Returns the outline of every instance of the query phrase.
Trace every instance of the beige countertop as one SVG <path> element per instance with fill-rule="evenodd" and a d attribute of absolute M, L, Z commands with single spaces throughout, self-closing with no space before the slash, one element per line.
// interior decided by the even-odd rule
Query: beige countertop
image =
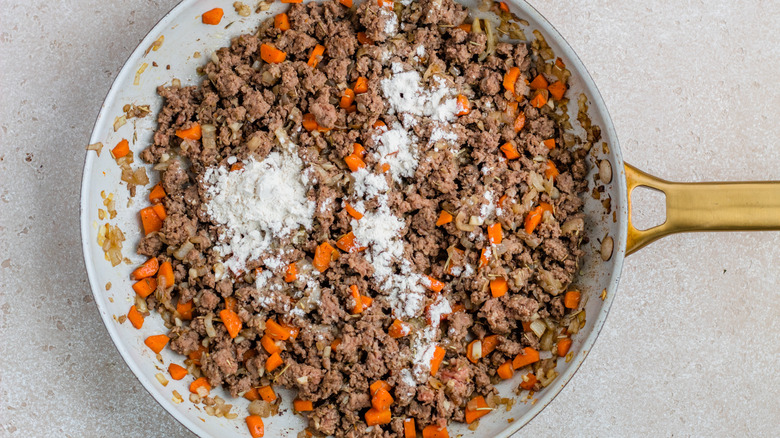
<path fill-rule="evenodd" d="M 0 338 L 0 436 L 153 436 L 186 437 L 191 435 L 151 399 L 133 376 L 114 348 L 94 305 L 81 255 L 77 216 L 81 170 L 90 130 L 111 81 L 139 40 L 176 1 L 6 0 L 0 18 Z M 627 259 L 618 296 L 600 338 L 577 375 L 551 405 L 517 435 L 522 436 L 773 436 L 780 425 L 780 268 L 780 232 L 684 235 L 669 237 Z M 570 42 L 592 74 L 612 114 L 626 160 L 661 177 L 678 180 L 780 180 L 780 2 L 770 1 L 680 1 L 532 0 L 534 4 Z M 638 216 L 646 222 L 661 217 L 662 206 L 645 202 Z"/>

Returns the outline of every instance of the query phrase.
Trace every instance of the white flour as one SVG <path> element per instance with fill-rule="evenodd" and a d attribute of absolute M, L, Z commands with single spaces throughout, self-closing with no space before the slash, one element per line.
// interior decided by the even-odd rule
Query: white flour
<path fill-rule="evenodd" d="M 209 185 L 207 192 L 210 198 L 206 205 L 207 212 L 214 222 L 225 226 L 217 250 L 224 256 L 231 255 L 223 264 L 234 272 L 245 270 L 247 261 L 261 258 L 271 249 L 273 240 L 286 238 L 301 227 L 311 229 L 315 203 L 306 198 L 307 190 L 302 179 L 303 164 L 296 153 L 286 153 L 272 152 L 261 162 L 250 158 L 241 170 L 231 172 L 223 167 L 209 168 L 204 175 L 204 182 Z"/>
<path fill-rule="evenodd" d="M 392 307 L 396 318 L 410 318 L 418 315 L 421 310 L 425 291 L 420 282 L 424 277 L 414 272 L 411 263 L 403 257 L 404 245 L 399 235 L 406 223 L 392 213 L 387 204 L 389 188 L 385 176 L 374 174 L 365 169 L 360 169 L 352 174 L 355 179 L 354 193 L 365 200 L 376 199 L 379 203 L 379 208 L 374 211 L 366 211 L 361 219 L 351 221 L 352 230 L 359 245 L 368 247 L 366 258 L 375 270 L 373 276 L 379 288 L 388 293 L 388 301 Z"/>
<path fill-rule="evenodd" d="M 420 116 L 426 116 L 438 121 L 449 121 L 453 120 L 457 111 L 456 99 L 451 97 L 456 93 L 438 78 L 434 79 L 435 85 L 429 89 L 422 86 L 420 74 L 416 71 L 403 71 L 403 65 L 399 63 L 393 63 L 392 67 L 393 75 L 381 81 L 381 87 L 384 95 L 390 107 L 389 113 L 408 113 Z"/>
<path fill-rule="evenodd" d="M 419 154 L 416 145 L 418 139 L 404 128 L 400 123 L 395 123 L 391 129 L 384 131 L 376 136 L 379 143 L 377 150 L 381 157 L 381 163 L 386 163 L 390 165 L 390 171 L 393 178 L 396 182 L 401 182 L 401 178 L 409 177 L 413 175 L 419 163 Z"/>
<path fill-rule="evenodd" d="M 452 310 L 448 300 L 441 295 L 438 295 L 436 301 L 430 305 L 428 311 L 431 324 L 427 326 L 422 330 L 418 332 L 412 342 L 413 358 L 413 373 L 418 382 L 422 383 L 426 382 L 430 371 L 430 365 L 437 345 L 436 341 L 441 318 L 444 315 L 452 313 Z"/>

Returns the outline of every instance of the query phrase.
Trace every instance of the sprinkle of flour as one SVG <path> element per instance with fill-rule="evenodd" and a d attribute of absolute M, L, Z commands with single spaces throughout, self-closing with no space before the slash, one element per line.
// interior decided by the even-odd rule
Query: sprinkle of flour
<path fill-rule="evenodd" d="M 431 324 L 427 326 L 416 335 L 412 343 L 412 349 L 414 353 L 413 362 L 413 373 L 419 383 L 425 383 L 429 375 L 431 361 L 435 352 L 437 336 L 441 318 L 444 315 L 452 313 L 451 307 L 447 299 L 440 294 L 436 300 L 428 309 Z"/>
<path fill-rule="evenodd" d="M 273 240 L 286 238 L 301 227 L 310 229 L 316 204 L 305 197 L 307 190 L 302 179 L 302 163 L 297 154 L 272 152 L 262 162 L 251 158 L 244 163 L 244 169 L 232 172 L 223 167 L 209 168 L 204 176 L 204 182 L 209 186 L 207 190 L 210 199 L 206 205 L 207 212 L 213 221 L 226 227 L 220 236 L 220 243 L 216 248 L 224 256 L 231 255 L 223 264 L 234 272 L 245 269 L 247 261 L 258 259 L 271 249 Z"/>

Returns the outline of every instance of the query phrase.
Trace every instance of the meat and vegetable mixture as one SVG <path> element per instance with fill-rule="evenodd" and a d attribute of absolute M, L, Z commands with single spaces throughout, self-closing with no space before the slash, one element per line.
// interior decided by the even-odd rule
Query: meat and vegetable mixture
<path fill-rule="evenodd" d="M 570 286 L 577 270 L 584 225 L 580 195 L 587 189 L 585 151 L 568 131 L 565 63 L 552 59 L 544 40 L 514 44 L 499 41 L 512 17 L 500 3 L 492 6 L 503 25 L 470 17 L 468 10 L 450 0 L 367 1 L 353 7 L 350 0 L 291 5 L 287 11 L 262 23 L 255 35 L 241 35 L 211 55 L 199 86 L 170 85 L 157 89 L 164 100 L 152 144 L 139 155 L 160 172 L 160 182 L 148 195 L 152 205 L 140 212 L 145 234 L 136 251 L 150 259 L 133 273 L 138 300 L 128 317 L 138 328 L 149 311 L 160 312 L 170 332 L 146 339 L 156 353 L 166 346 L 185 357 L 184 366 L 170 365 L 173 378 L 192 377 L 191 399 L 215 409 L 209 390 L 221 385 L 233 395 L 252 399 L 246 422 L 253 436 L 263 435 L 263 419 L 278 411 L 277 387 L 295 390 L 294 410 L 308 419 L 307 435 L 443 437 L 449 421 L 472 423 L 499 405 L 513 402 L 499 397 L 494 384 L 509 378 L 523 390 L 538 391 L 556 379 L 556 361 L 565 357 L 586 315 L 580 309 L 580 293 Z"/>

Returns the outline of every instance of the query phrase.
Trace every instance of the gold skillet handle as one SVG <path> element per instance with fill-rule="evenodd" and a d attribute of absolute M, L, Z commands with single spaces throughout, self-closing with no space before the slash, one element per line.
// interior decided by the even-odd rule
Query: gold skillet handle
<path fill-rule="evenodd" d="M 675 233 L 701 231 L 743 231 L 780 230 L 780 181 L 760 182 L 678 183 L 663 180 L 650 175 L 628 164 L 625 164 L 628 196 L 628 212 L 627 255 L 664 236 Z M 643 186 L 663 192 L 666 197 L 666 221 L 661 225 L 645 230 L 637 230 L 633 225 L 631 219 L 632 210 L 631 197 L 633 189 L 639 186 Z"/>

